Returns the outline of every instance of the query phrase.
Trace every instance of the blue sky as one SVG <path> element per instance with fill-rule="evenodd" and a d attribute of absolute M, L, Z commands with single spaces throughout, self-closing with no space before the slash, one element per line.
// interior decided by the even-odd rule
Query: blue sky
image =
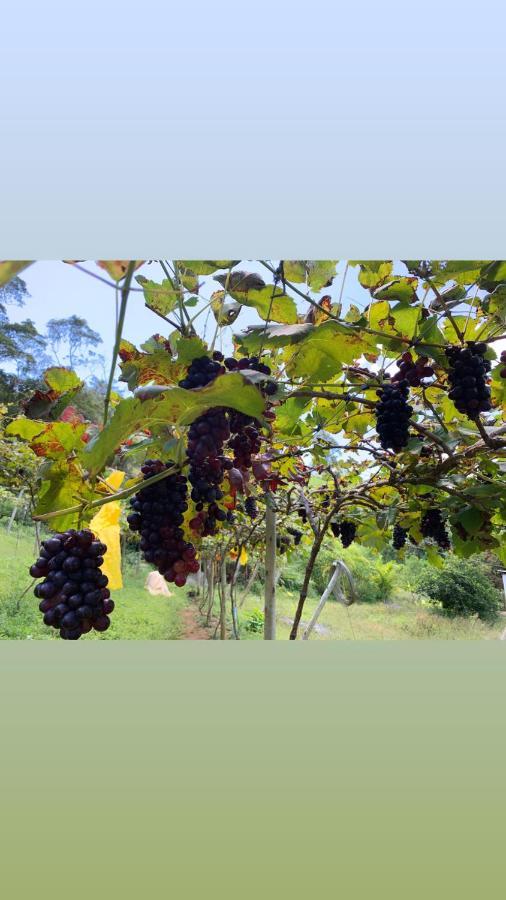
<path fill-rule="evenodd" d="M 107 371 L 110 363 L 115 331 L 115 290 L 71 266 L 60 261 L 41 261 L 35 263 L 20 274 L 25 281 L 31 296 L 22 307 L 8 307 L 11 320 L 20 321 L 29 317 L 34 321 L 39 331 L 44 332 L 46 322 L 52 318 L 61 318 L 76 314 L 86 319 L 91 327 L 101 335 L 104 344 L 98 350 L 104 355 Z M 131 292 L 123 333 L 124 338 L 139 346 L 154 333 L 169 334 L 171 327 L 145 307 L 142 292 Z M 368 295 L 358 283 L 355 270 L 349 267 L 346 279 L 343 301 L 346 307 L 352 302 L 364 305 Z M 260 321 L 254 310 L 244 308 L 233 327 L 237 333 Z M 160 282 L 165 278 L 158 263 L 146 264 L 135 273 Z M 211 277 L 199 279 L 205 283 L 201 293 L 206 299 L 220 286 Z M 250 271 L 259 271 L 269 282 L 269 273 L 255 261 L 244 261 L 240 268 Z M 344 262 L 338 265 L 338 276 L 329 292 L 336 300 L 339 295 Z M 92 262 L 83 262 L 82 266 L 108 279 L 107 273 Z M 228 352 L 231 348 L 230 331 L 227 327 L 223 336 L 223 349 Z M 196 323 L 198 333 L 202 335 L 207 316 L 205 311 Z M 207 324 L 207 336 L 211 338 L 214 328 L 214 319 L 211 315 Z M 306 306 L 301 299 L 299 308 Z M 198 312 L 199 305 L 191 313 Z"/>

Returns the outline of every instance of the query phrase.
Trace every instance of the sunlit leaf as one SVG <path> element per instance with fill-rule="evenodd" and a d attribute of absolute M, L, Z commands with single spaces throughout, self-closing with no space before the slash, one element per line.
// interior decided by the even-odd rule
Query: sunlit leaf
<path fill-rule="evenodd" d="M 281 323 L 290 324 L 297 322 L 297 309 L 294 300 L 283 292 L 278 286 L 271 285 L 267 285 L 259 290 L 250 290 L 246 292 L 238 291 L 230 291 L 231 296 L 240 304 L 256 309 L 262 319 Z"/>
<path fill-rule="evenodd" d="M 358 331 L 333 321 L 330 321 L 313 329 L 297 346 L 288 364 L 288 370 L 292 376 L 302 376 L 313 380 L 317 379 L 324 380 L 340 371 L 343 365 L 349 364 L 360 358 L 363 353 L 368 351 L 371 346 Z"/>
<path fill-rule="evenodd" d="M 196 275 L 202 275 L 200 276 L 210 275 L 219 270 L 231 268 L 238 264 L 239 260 L 233 261 L 228 260 L 212 261 L 181 260 L 179 264 Z"/>
<path fill-rule="evenodd" d="M 218 377 L 206 387 L 195 390 L 188 390 L 178 387 L 166 387 L 155 386 L 145 388 L 140 396 L 123 400 L 118 404 L 109 423 L 93 442 L 90 442 L 81 454 L 83 465 L 92 473 L 97 473 L 111 460 L 121 443 L 132 433 L 157 424 L 171 424 L 188 425 L 208 409 L 218 406 L 232 408 L 256 418 L 261 418 L 264 410 L 265 402 L 260 392 L 239 373 L 230 373 Z"/>
<path fill-rule="evenodd" d="M 8 282 L 26 268 L 32 264 L 32 261 L 0 261 L 0 287 Z"/>
<path fill-rule="evenodd" d="M 102 261 L 97 261 L 97 265 L 106 271 L 114 281 L 121 281 L 125 276 L 132 261 L 127 260 L 125 261 L 105 260 L 107 261 L 100 260 Z M 135 264 L 135 270 L 142 266 L 144 261 L 133 261 Z"/>
<path fill-rule="evenodd" d="M 179 290 L 174 288 L 173 284 L 166 278 L 161 284 L 159 284 L 140 275 L 135 278 L 143 289 L 146 307 L 166 317 L 178 304 L 181 294 Z"/>
<path fill-rule="evenodd" d="M 308 275 L 307 277 L 308 285 L 312 291 L 318 292 L 324 287 L 329 285 L 336 274 L 336 269 L 337 261 L 327 260 L 320 260 L 316 261 L 307 261 L 307 267 Z"/>

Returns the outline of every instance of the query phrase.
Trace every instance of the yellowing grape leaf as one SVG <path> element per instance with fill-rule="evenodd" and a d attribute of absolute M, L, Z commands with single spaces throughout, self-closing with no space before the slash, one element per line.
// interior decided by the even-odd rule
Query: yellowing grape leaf
<path fill-rule="evenodd" d="M 30 261 L 0 261 L 0 286 L 6 284 L 20 272 L 33 263 Z"/>
<path fill-rule="evenodd" d="M 135 262 L 135 270 L 142 266 L 144 261 L 132 261 L 128 260 L 124 261 L 114 260 L 102 260 L 97 262 L 97 265 L 108 273 L 112 279 L 118 282 L 124 278 L 131 262 Z"/>

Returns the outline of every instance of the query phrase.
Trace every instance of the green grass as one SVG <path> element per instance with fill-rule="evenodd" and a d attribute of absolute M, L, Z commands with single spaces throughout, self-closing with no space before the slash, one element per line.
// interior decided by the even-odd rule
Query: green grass
<path fill-rule="evenodd" d="M 322 631 L 313 631 L 309 640 L 384 640 L 417 639 L 466 640 L 497 639 L 506 625 L 504 617 L 491 625 L 474 618 L 449 618 L 435 610 L 422 605 L 419 600 L 407 592 L 399 592 L 390 603 L 357 603 L 348 608 L 330 598 L 318 619 L 318 625 L 322 627 Z M 287 640 L 298 599 L 297 592 L 279 589 L 277 595 L 277 639 Z M 250 595 L 240 611 L 241 639 L 262 639 L 262 634 L 247 631 L 244 624 L 249 612 L 262 607 L 261 595 Z M 314 595 L 307 599 L 302 619 L 303 623 L 308 624 L 318 602 L 318 596 Z M 299 637 L 304 632 L 301 626 Z"/>
<path fill-rule="evenodd" d="M 332 599 L 328 601 L 319 619 L 321 630 L 312 632 L 310 640 L 378 640 L 423 639 L 463 640 L 497 639 L 506 625 L 503 616 L 493 626 L 474 618 L 449 618 L 422 604 L 418 596 L 406 590 L 397 590 L 389 603 L 357 603 L 348 609 Z M 34 559 L 34 535 L 32 529 L 21 527 L 11 535 L 7 535 L 4 524 L 0 522 L 0 639 L 58 639 L 58 632 L 43 625 L 28 570 Z M 143 587 L 149 567 L 141 565 L 138 570 L 127 562 L 124 575 L 125 588 L 112 594 L 116 605 L 110 629 L 105 634 L 89 633 L 82 640 L 146 639 L 168 640 L 182 638 L 180 613 L 189 603 L 185 590 L 170 586 L 172 597 L 151 596 Z M 298 591 L 280 587 L 277 594 L 277 638 L 287 641 L 298 598 Z M 245 627 L 246 619 L 253 609 L 263 609 L 262 585 L 258 583 L 239 611 L 240 635 L 242 640 L 262 640 L 262 633 L 249 632 Z M 303 612 L 303 623 L 308 623 L 319 599 L 318 593 L 313 586 Z M 218 614 L 217 602 L 214 611 Z"/>
<path fill-rule="evenodd" d="M 58 632 L 45 626 L 31 587 L 32 582 L 27 570 L 34 560 L 34 538 L 31 529 L 20 529 L 11 535 L 7 535 L 3 523 L 0 527 L 0 639 L 59 639 Z M 170 586 L 172 597 L 153 596 L 143 587 L 149 567 L 141 566 L 138 572 L 127 564 L 123 589 L 111 593 L 116 605 L 111 617 L 111 628 L 102 635 L 92 631 L 81 640 L 106 640 L 117 639 L 130 640 L 153 639 L 164 640 L 177 639 L 181 636 L 180 611 L 187 603 L 185 591 Z"/>

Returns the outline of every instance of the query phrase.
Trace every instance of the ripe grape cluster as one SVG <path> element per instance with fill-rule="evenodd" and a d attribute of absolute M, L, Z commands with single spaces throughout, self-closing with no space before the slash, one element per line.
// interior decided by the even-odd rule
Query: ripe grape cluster
<path fill-rule="evenodd" d="M 421 533 L 425 539 L 432 539 L 438 544 L 441 549 L 449 550 L 451 545 L 449 537 L 439 508 L 429 508 L 423 515 L 421 523 Z"/>
<path fill-rule="evenodd" d="M 224 521 L 228 515 L 218 504 L 224 495 L 221 487 L 226 470 L 233 468 L 248 469 L 252 466 L 252 456 L 260 452 L 262 440 L 258 421 L 252 417 L 234 410 L 220 407 L 211 409 L 194 421 L 189 430 L 187 451 L 190 463 L 189 480 L 192 487 L 191 497 L 196 507 L 196 514 L 189 524 L 195 532 L 203 536 L 216 534 L 216 522 Z M 191 389 L 203 387 L 225 372 L 252 369 L 269 376 L 271 370 L 256 357 L 245 357 L 238 360 L 231 358 L 224 359 L 222 352 L 214 351 L 212 360 L 206 355 L 193 360 L 184 379 L 179 382 L 180 386 Z M 259 382 L 259 389 L 267 396 L 276 392 L 276 385 L 267 380 Z M 224 455 L 225 448 L 232 451 L 232 460 Z"/>
<path fill-rule="evenodd" d="M 409 387 L 407 380 L 401 380 L 396 385 L 386 384 L 376 392 L 380 399 L 376 406 L 376 428 L 382 449 L 391 449 L 395 452 L 399 452 L 407 445 L 409 436 L 409 421 L 412 415 L 413 409 L 408 403 Z"/>
<path fill-rule="evenodd" d="M 230 357 L 224 360 L 225 367 L 230 371 L 238 371 L 248 369 L 256 371 L 269 376 L 271 375 L 271 369 L 265 364 L 260 361 L 259 357 L 254 356 L 252 357 L 244 357 L 238 360 Z M 260 388 L 266 396 L 271 396 L 276 393 L 277 389 L 275 382 L 266 380 L 260 383 Z"/>
<path fill-rule="evenodd" d="M 406 380 L 411 387 L 420 387 L 422 379 L 431 378 L 434 374 L 434 369 L 428 365 L 428 357 L 423 356 L 414 361 L 411 353 L 407 350 L 402 356 L 398 364 L 399 371 L 392 377 L 391 382 L 396 383 Z"/>
<path fill-rule="evenodd" d="M 40 556 L 30 568 L 30 574 L 35 578 L 45 578 L 34 588 L 34 594 L 40 601 L 39 608 L 43 615 L 44 624 L 59 630 L 61 639 L 76 640 L 93 629 L 99 632 L 105 632 L 110 626 L 109 614 L 114 610 L 114 603 L 107 588 L 108 577 L 100 571 L 106 546 L 95 538 L 89 529 L 78 530 L 71 529 L 63 533 L 59 533 L 42 542 Z"/>
<path fill-rule="evenodd" d="M 393 547 L 397 550 L 401 550 L 405 546 L 408 533 L 405 529 L 400 526 L 396 524 L 393 530 L 393 536 L 392 543 Z"/>
<path fill-rule="evenodd" d="M 506 378 L 506 351 L 502 351 L 500 355 L 500 359 L 501 365 L 502 363 L 504 367 L 500 370 L 500 374 L 499 372 L 501 378 Z"/>
<path fill-rule="evenodd" d="M 483 358 L 488 346 L 484 343 L 477 343 L 469 341 L 465 348 L 455 346 L 446 348 L 445 352 L 449 363 L 449 381 L 452 387 L 448 395 L 459 412 L 466 415 L 471 419 L 476 419 L 480 412 L 488 412 L 493 408 L 490 401 L 491 391 L 489 387 L 487 374 L 490 370 L 491 366 L 490 362 Z"/>
<path fill-rule="evenodd" d="M 258 510 L 256 502 L 254 498 L 250 496 L 246 498 L 245 505 L 245 511 L 249 518 L 253 519 L 257 518 L 258 514 Z"/>
<path fill-rule="evenodd" d="M 292 527 L 287 527 L 287 533 L 291 535 L 293 538 L 295 546 L 299 545 L 303 535 L 303 533 L 297 529 L 296 529 Z"/>
<path fill-rule="evenodd" d="M 252 456 L 260 452 L 262 441 L 258 421 L 252 417 L 230 409 L 230 429 L 232 436 L 227 445 L 233 452 L 234 458 L 234 466 L 240 469 L 250 469 L 252 464 Z M 224 360 L 224 364 L 229 371 L 254 370 L 266 375 L 270 376 L 271 370 L 268 366 L 261 362 L 257 356 L 245 357 L 238 360 L 228 358 Z M 275 383 L 267 380 L 259 382 L 258 387 L 265 396 L 272 396 L 277 390 Z M 270 409 L 270 405 L 268 405 L 267 413 Z"/>
<path fill-rule="evenodd" d="M 334 537 L 340 537 L 343 547 L 346 548 L 351 545 L 355 538 L 357 528 L 356 524 L 348 520 L 344 520 L 340 522 L 332 522 L 331 527 Z"/>
<path fill-rule="evenodd" d="M 140 547 L 146 562 L 154 564 L 167 581 L 172 582 L 181 587 L 185 584 L 188 574 L 197 572 L 199 567 L 194 546 L 185 540 L 182 526 L 187 508 L 187 482 L 183 475 L 173 474 L 160 481 L 139 490 L 131 502 L 132 511 L 127 520 L 131 530 L 140 532 L 141 538 Z M 141 467 L 145 480 L 172 466 L 159 460 L 149 460 Z"/>
<path fill-rule="evenodd" d="M 307 512 L 305 507 L 304 504 L 300 504 L 297 508 L 296 511 L 297 515 L 304 525 L 307 521 Z"/>
<path fill-rule="evenodd" d="M 289 548 L 291 544 L 290 538 L 284 535 L 277 534 L 276 539 L 276 543 L 277 549 L 280 554 L 284 554 Z"/>
<path fill-rule="evenodd" d="M 216 534 L 216 522 L 226 520 L 226 512 L 218 506 L 218 501 L 222 499 L 224 493 L 220 488 L 226 468 L 232 465 L 223 455 L 224 442 L 231 436 L 226 409 L 217 407 L 209 410 L 193 422 L 189 429 L 187 450 L 190 463 L 190 467 L 188 479 L 192 487 L 191 498 L 196 504 L 196 516 L 190 521 L 190 527 L 202 536 Z M 179 386 L 189 389 L 203 387 L 225 372 L 225 368 L 222 364 L 223 355 L 216 350 L 211 360 L 208 356 L 199 357 L 193 360 L 184 379 L 179 382 Z"/>
<path fill-rule="evenodd" d="M 213 380 L 219 375 L 225 373 L 225 369 L 221 362 L 223 359 L 222 353 L 216 352 L 212 359 L 207 356 L 199 357 L 193 360 L 184 379 L 179 382 L 179 386 L 188 389 L 193 389 L 205 386 Z"/>
<path fill-rule="evenodd" d="M 262 439 L 258 429 L 258 424 L 254 418 L 239 412 L 231 410 L 229 419 L 230 425 L 230 431 L 232 435 L 227 445 L 233 452 L 233 463 L 235 468 L 242 469 L 247 469 L 251 468 L 253 454 L 258 454 L 261 448 Z"/>

